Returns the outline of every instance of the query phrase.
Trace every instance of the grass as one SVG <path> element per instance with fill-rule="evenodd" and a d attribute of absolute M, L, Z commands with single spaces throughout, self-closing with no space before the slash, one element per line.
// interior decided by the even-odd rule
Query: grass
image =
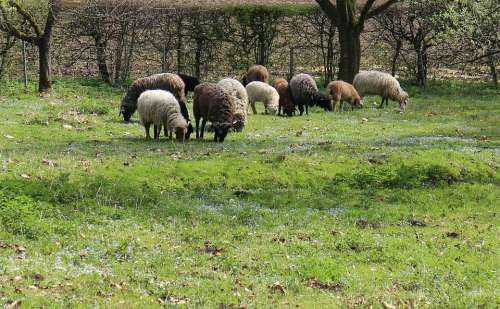
<path fill-rule="evenodd" d="M 223 145 L 211 143 L 211 133 L 205 141 L 194 141 L 184 144 L 146 142 L 139 124 L 123 125 L 117 116 L 119 98 L 123 90 L 110 88 L 94 81 L 57 80 L 52 95 L 42 98 L 34 95 L 34 85 L 26 95 L 18 82 L 4 82 L 0 88 L 0 305 L 18 302 L 24 307 L 91 307 L 140 308 L 161 306 L 187 308 L 257 308 L 396 307 L 497 308 L 499 283 L 499 149 L 500 92 L 485 85 L 454 82 L 433 82 L 424 90 L 408 85 L 412 99 L 408 112 L 401 114 L 393 107 L 382 110 L 371 108 L 339 114 L 315 111 L 309 116 L 287 118 L 251 114 L 249 124 L 243 133 L 230 134 Z M 368 105 L 379 99 L 368 98 Z"/>

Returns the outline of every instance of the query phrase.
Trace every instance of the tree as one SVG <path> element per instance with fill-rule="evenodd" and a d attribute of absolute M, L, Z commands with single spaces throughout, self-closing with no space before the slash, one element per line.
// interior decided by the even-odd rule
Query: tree
<path fill-rule="evenodd" d="M 2 31 L 0 34 L 0 80 L 2 79 L 7 68 L 9 64 L 10 57 L 9 53 L 10 51 L 14 46 L 16 42 L 16 38 L 14 36 L 7 32 L 3 32 L 3 30 L 0 26 L 0 31 Z"/>
<path fill-rule="evenodd" d="M 389 45 L 394 45 L 395 51 L 393 61 L 393 75 L 395 71 L 396 62 L 404 42 L 408 45 L 410 50 L 414 53 L 415 59 L 415 65 L 414 72 L 417 82 L 421 86 L 425 86 L 427 79 L 429 67 L 429 50 L 439 44 L 441 39 L 440 37 L 446 31 L 445 22 L 442 15 L 447 13 L 448 7 L 448 0 L 402 0 L 400 4 L 389 9 L 375 18 L 377 24 L 381 32 L 389 35 L 387 37 L 394 41 Z"/>
<path fill-rule="evenodd" d="M 364 25 L 367 20 L 376 16 L 398 1 L 399 0 L 386 0 L 381 2 L 378 6 L 374 7 L 375 0 L 367 0 L 363 5 L 359 5 L 358 1 L 354 0 L 316 0 L 324 12 L 337 26 L 339 37 L 340 48 L 339 71 L 339 79 L 349 82 L 353 81 L 355 75 L 359 72 L 361 56 L 361 42 L 360 38 L 361 34 L 364 30 Z"/>
<path fill-rule="evenodd" d="M 48 0 L 31 7 L 25 4 L 21 5 L 17 0 L 0 0 L 1 21 L 2 28 L 12 35 L 19 39 L 27 42 L 36 45 L 39 51 L 39 93 L 47 92 L 51 90 L 50 67 L 50 48 L 52 33 L 56 20 L 61 8 L 61 0 Z M 35 16 L 36 12 L 41 9 L 45 9 L 44 28 L 42 29 L 39 22 Z M 25 30 L 22 24 L 27 24 L 29 30 Z"/>

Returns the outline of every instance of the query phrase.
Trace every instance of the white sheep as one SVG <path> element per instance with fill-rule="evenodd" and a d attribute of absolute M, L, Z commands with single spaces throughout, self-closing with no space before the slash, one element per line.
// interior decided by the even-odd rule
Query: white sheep
<path fill-rule="evenodd" d="M 409 102 L 409 95 L 401 87 L 398 81 L 394 77 L 389 74 L 377 71 L 362 71 L 355 76 L 353 84 L 355 88 L 358 92 L 361 98 L 367 95 L 378 95 L 382 97 L 382 102 L 380 106 L 382 108 L 385 102 L 387 107 L 389 99 L 399 102 L 400 108 L 404 110 Z"/>
<path fill-rule="evenodd" d="M 263 82 L 255 81 L 248 84 L 246 88 L 249 100 L 251 106 L 254 114 L 257 113 L 255 105 L 257 101 L 263 102 L 266 109 L 266 113 L 273 114 L 273 115 L 277 113 L 279 106 L 279 95 L 276 89 L 269 85 Z"/>
<path fill-rule="evenodd" d="M 223 89 L 234 98 L 235 106 L 234 120 L 235 122 L 233 129 L 238 132 L 242 131 L 247 122 L 248 106 L 249 103 L 248 96 L 246 89 L 238 80 L 231 78 L 224 78 L 216 84 Z"/>
<path fill-rule="evenodd" d="M 162 90 L 146 90 L 139 97 L 137 106 L 141 121 L 146 131 L 146 139 L 150 139 L 150 135 L 149 130 L 152 123 L 154 126 L 154 139 L 158 141 L 162 127 L 162 125 L 165 129 L 165 133 L 169 132 L 169 134 L 171 140 L 174 129 L 176 133 L 176 139 L 179 141 L 184 141 L 188 128 L 188 123 L 182 115 L 180 106 L 177 100 L 172 93 Z"/>

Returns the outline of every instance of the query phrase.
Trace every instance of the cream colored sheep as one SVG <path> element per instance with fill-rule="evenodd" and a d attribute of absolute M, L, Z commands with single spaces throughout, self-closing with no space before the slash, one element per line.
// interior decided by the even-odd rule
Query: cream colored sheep
<path fill-rule="evenodd" d="M 401 87 L 398 81 L 392 76 L 386 73 L 375 71 L 362 71 L 355 76 L 353 84 L 362 99 L 365 95 L 377 95 L 382 97 L 382 102 L 380 106 L 382 108 L 385 102 L 387 107 L 389 98 L 399 103 L 400 108 L 404 110 L 409 102 L 409 95 Z"/>
<path fill-rule="evenodd" d="M 245 88 L 238 80 L 231 78 L 225 78 L 220 81 L 216 85 L 220 87 L 233 97 L 235 104 L 234 120 L 235 122 L 233 129 L 238 132 L 241 132 L 245 126 L 247 122 L 248 106 L 249 102 L 247 92 Z"/>
<path fill-rule="evenodd" d="M 145 128 L 146 132 L 146 139 L 150 139 L 150 135 L 149 130 L 152 123 L 154 126 L 154 139 L 159 141 L 159 138 L 162 126 L 164 127 L 166 132 L 168 131 L 171 140 L 174 129 L 176 133 L 176 139 L 179 141 L 184 141 L 188 128 L 188 123 L 182 115 L 180 106 L 177 100 L 172 93 L 162 90 L 147 90 L 139 96 L 137 106 L 141 121 Z"/>
<path fill-rule="evenodd" d="M 246 88 L 250 104 L 252 108 L 254 114 L 257 114 L 255 103 L 258 101 L 263 102 L 267 113 L 274 115 L 278 112 L 279 104 L 279 95 L 276 89 L 269 85 L 263 82 L 255 81 L 248 84 Z"/>

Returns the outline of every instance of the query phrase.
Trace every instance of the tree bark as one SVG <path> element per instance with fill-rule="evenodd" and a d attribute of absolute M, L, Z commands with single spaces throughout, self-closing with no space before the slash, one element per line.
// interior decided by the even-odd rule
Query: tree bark
<path fill-rule="evenodd" d="M 43 37 L 45 38 L 40 39 L 37 45 L 39 50 L 39 93 L 46 93 L 50 91 L 52 84 L 50 78 L 50 38 Z"/>
<path fill-rule="evenodd" d="M 101 78 L 104 82 L 109 84 L 111 83 L 110 76 L 107 64 L 107 60 L 106 51 L 107 43 L 103 38 L 101 33 L 100 33 L 98 29 L 94 35 L 94 36 L 96 51 L 97 64 L 99 72 Z"/>
<path fill-rule="evenodd" d="M 396 46 L 394 54 L 392 59 L 391 74 L 395 77 L 397 73 L 397 68 L 398 70 L 397 64 L 400 54 L 402 46 L 402 42 L 399 40 L 396 41 Z"/>
<path fill-rule="evenodd" d="M 498 86 L 498 77 L 496 65 L 494 56 L 492 53 L 488 58 L 488 66 L 489 64 L 492 80 L 495 86 Z"/>
<path fill-rule="evenodd" d="M 347 28 L 339 32 L 340 52 L 339 72 L 338 79 L 352 84 L 355 75 L 359 72 L 361 56 L 361 52 L 360 33 L 354 29 Z"/>

